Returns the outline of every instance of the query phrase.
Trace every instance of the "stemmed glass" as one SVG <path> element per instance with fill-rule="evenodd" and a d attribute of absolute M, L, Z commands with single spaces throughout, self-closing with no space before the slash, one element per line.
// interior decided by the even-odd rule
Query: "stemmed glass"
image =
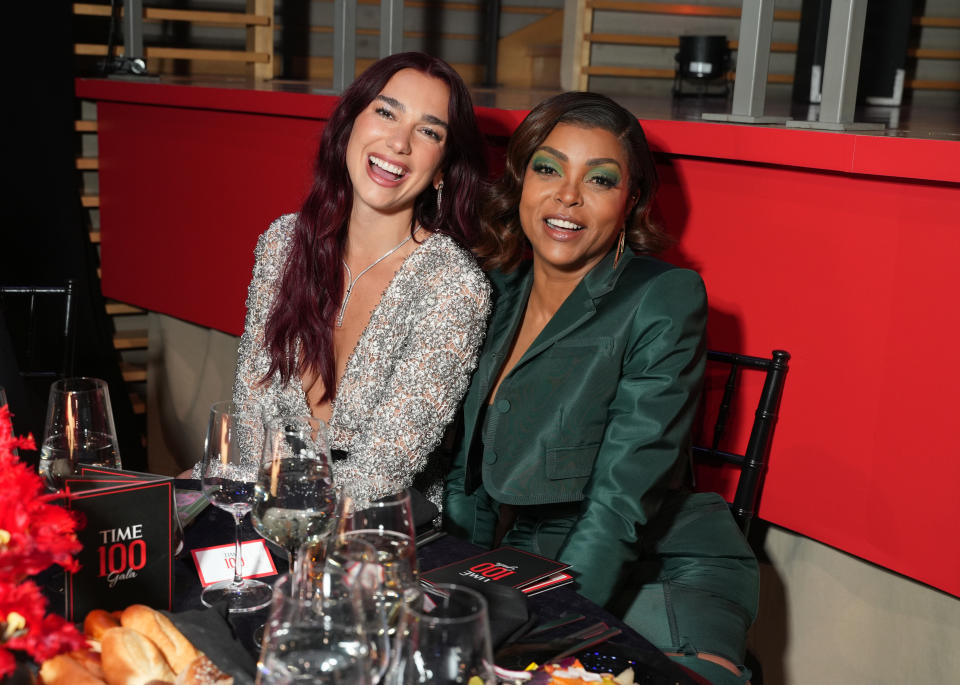
<path fill-rule="evenodd" d="M 253 501 L 252 518 L 255 529 L 267 539 L 287 549 L 290 571 L 295 571 L 298 550 L 309 540 L 326 536 L 333 524 L 332 519 L 337 504 L 333 485 L 326 423 L 312 416 L 270 416 L 265 419 L 263 447 Z"/>
<path fill-rule="evenodd" d="M 482 682 L 486 685 L 495 685 L 496 681 L 493 662 L 486 601 L 477 591 L 462 586 L 447 584 L 436 584 L 425 588 L 421 605 L 404 607 L 403 625 L 404 631 L 399 654 L 391 668 L 387 681 L 393 685 L 441 685 Z"/>
<path fill-rule="evenodd" d="M 268 605 L 271 598 L 271 587 L 260 581 L 242 578 L 241 520 L 250 511 L 254 485 L 249 453 L 252 445 L 258 446 L 262 419 L 259 413 L 244 412 L 232 402 L 218 402 L 212 406 L 202 465 L 201 485 L 203 493 L 212 504 L 233 514 L 235 529 L 234 578 L 208 586 L 202 593 L 201 600 L 207 607 L 226 599 L 230 612 L 251 612 Z"/>
<path fill-rule="evenodd" d="M 381 562 L 404 559 L 409 566 L 415 582 L 418 575 L 415 541 L 415 531 L 411 501 L 408 493 L 403 491 L 370 502 L 358 494 L 349 484 L 342 487 L 337 507 L 336 534 L 354 533 L 376 548 Z"/>
<path fill-rule="evenodd" d="M 302 595 L 289 575 L 283 575 L 275 584 L 270 614 L 265 627 L 260 657 L 257 667 L 257 685 L 287 685 L 293 683 L 328 683 L 332 685 L 368 685 L 370 681 L 369 650 L 362 617 L 358 613 L 357 605 L 350 593 L 328 596 Z"/>
<path fill-rule="evenodd" d="M 332 536 L 328 539 L 322 582 L 325 593 L 337 592 L 337 588 L 348 588 L 359 602 L 370 644 L 372 682 L 381 682 L 396 651 L 403 606 L 417 603 L 422 593 L 407 556 L 395 557 L 374 546 L 364 531 L 350 531 Z"/>
<path fill-rule="evenodd" d="M 62 490 L 65 478 L 76 474 L 81 464 L 121 468 L 121 464 L 108 387 L 102 379 L 81 377 L 64 379 L 54 382 L 51 386 L 38 471 L 50 491 Z"/>

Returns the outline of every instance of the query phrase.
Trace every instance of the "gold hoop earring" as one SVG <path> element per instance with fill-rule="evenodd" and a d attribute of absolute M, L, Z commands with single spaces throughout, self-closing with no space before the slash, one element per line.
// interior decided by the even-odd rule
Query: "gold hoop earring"
<path fill-rule="evenodd" d="M 624 252 L 625 248 L 625 227 L 620 233 L 616 250 L 613 268 L 616 269 L 620 259 Z"/>

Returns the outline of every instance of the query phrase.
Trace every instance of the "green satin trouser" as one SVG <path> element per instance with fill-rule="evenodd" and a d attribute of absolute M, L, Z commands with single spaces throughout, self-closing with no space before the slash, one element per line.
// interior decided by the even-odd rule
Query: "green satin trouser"
<path fill-rule="evenodd" d="M 625 570 L 626 584 L 607 607 L 662 651 L 682 653 L 675 660 L 718 685 L 746 683 L 751 673 L 745 669 L 740 677 L 714 664 L 694 657 L 698 651 L 721 655 L 736 664 L 742 663 L 747 631 L 756 615 L 758 594 L 758 565 L 721 496 L 711 493 L 678 493 L 664 503 L 655 521 L 643 531 L 641 558 Z M 517 518 L 500 543 L 555 559 L 578 517 L 576 504 L 517 507 Z M 472 535 L 474 543 L 492 546 L 500 507 L 481 487 L 473 497 L 476 507 Z"/>

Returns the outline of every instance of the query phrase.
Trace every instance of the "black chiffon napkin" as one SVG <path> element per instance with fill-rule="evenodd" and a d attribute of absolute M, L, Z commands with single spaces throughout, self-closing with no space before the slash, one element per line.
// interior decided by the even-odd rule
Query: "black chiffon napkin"
<path fill-rule="evenodd" d="M 211 609 L 196 609 L 175 613 L 163 612 L 196 648 L 201 651 L 222 671 L 234 677 L 234 685 L 253 685 L 256 668 L 254 659 L 236 636 L 226 617 L 227 603 L 221 603 Z"/>

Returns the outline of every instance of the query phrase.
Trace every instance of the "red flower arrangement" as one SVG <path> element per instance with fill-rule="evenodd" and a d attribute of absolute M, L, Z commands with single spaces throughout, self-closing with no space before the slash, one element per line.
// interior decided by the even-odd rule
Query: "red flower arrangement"
<path fill-rule="evenodd" d="M 56 563 L 70 572 L 79 569 L 74 555 L 82 548 L 75 535 L 79 523 L 71 512 L 51 503 L 58 495 L 47 494 L 38 475 L 13 454 L 13 448 L 36 450 L 32 435 L 25 438 L 13 435 L 8 407 L 0 405 L 0 679 L 13 672 L 16 665 L 13 650 L 23 651 L 39 663 L 60 653 L 84 647 L 85 639 L 75 626 L 58 615 L 46 615 L 46 600 L 37 586 L 29 577 Z"/>

